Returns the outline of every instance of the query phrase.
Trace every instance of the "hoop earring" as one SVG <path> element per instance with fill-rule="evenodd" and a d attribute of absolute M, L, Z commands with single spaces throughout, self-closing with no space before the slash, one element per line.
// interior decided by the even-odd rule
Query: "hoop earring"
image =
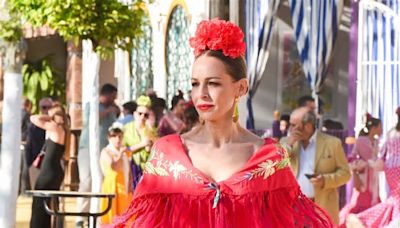
<path fill-rule="evenodd" d="M 232 116 L 233 120 L 233 122 L 237 123 L 236 122 L 238 121 L 239 117 L 238 102 L 238 98 L 235 98 L 234 107 L 234 111 Z"/>

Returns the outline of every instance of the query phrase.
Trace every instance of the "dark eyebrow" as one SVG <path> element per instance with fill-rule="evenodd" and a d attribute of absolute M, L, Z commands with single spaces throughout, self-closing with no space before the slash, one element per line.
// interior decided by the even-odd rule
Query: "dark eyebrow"
<path fill-rule="evenodd" d="M 214 79 L 221 80 L 221 78 L 219 77 L 208 77 L 204 79 L 206 80 L 210 80 Z M 199 79 L 193 78 L 190 80 L 197 80 Z"/>

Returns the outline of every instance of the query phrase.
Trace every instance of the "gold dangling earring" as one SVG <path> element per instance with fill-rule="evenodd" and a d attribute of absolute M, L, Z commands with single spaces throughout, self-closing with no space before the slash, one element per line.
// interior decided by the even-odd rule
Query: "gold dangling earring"
<path fill-rule="evenodd" d="M 239 117 L 238 102 L 238 98 L 235 98 L 234 108 L 234 112 L 232 116 L 233 120 L 233 122 L 237 123 L 236 122 L 238 121 Z"/>

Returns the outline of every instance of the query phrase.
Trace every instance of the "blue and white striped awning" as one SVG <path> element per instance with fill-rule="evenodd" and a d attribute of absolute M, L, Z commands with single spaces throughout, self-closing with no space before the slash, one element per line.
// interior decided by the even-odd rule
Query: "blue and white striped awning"
<path fill-rule="evenodd" d="M 302 65 L 306 78 L 309 83 L 315 97 L 319 93 L 325 78 L 327 69 L 331 56 L 331 54 L 336 37 L 341 11 L 343 7 L 343 0 L 289 0 L 290 9 L 291 11 L 293 28 L 294 28 L 297 47 Z"/>
<path fill-rule="evenodd" d="M 252 0 L 250 1 L 246 1 L 246 44 L 247 48 L 246 51 L 246 57 L 248 65 L 249 93 L 247 103 L 247 109 L 248 113 L 246 127 L 249 129 L 255 129 L 254 123 L 252 103 L 252 99 L 260 83 L 266 66 L 269 55 L 269 47 L 271 42 L 274 29 L 276 22 L 276 15 L 280 0 Z"/>
<path fill-rule="evenodd" d="M 356 133 L 365 125 L 362 117 L 367 111 L 373 116 L 382 119 L 383 132 L 386 132 L 396 124 L 395 111 L 400 104 L 400 8 L 400 0 L 378 0 L 374 1 L 368 0 L 362 0 L 359 5 L 358 59 L 357 80 L 357 97 L 356 120 Z"/>

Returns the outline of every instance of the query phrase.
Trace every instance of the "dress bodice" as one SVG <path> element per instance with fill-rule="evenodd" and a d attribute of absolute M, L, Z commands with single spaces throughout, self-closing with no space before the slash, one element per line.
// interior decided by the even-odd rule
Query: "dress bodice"
<path fill-rule="evenodd" d="M 291 227 L 304 225 L 314 227 L 331 227 L 330 219 L 321 209 L 303 195 L 288 165 L 289 159 L 285 150 L 275 141 L 267 140 L 265 145 L 249 159 L 244 167 L 226 180 L 219 182 L 214 182 L 193 166 L 178 135 L 171 135 L 162 138 L 154 144 L 149 160 L 145 166 L 143 178 L 136 189 L 134 198 L 128 210 L 120 217 L 116 218 L 116 227 L 123 227 L 128 224 L 132 227 L 257 227 Z"/>

